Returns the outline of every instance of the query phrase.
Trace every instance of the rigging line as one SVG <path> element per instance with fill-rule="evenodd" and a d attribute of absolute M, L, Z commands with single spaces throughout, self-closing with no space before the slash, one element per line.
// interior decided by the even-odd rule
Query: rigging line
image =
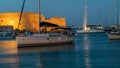
<path fill-rule="evenodd" d="M 114 6 L 115 8 L 115 26 L 117 23 L 117 0 L 115 0 L 114 4 L 115 3 L 114 5 L 116 6 Z"/>
<path fill-rule="evenodd" d="M 110 7 L 109 19 L 109 23 L 108 21 L 110 27 L 111 24 L 111 21 L 112 17 L 111 19 L 112 15 L 112 9 Z"/>
<path fill-rule="evenodd" d="M 41 21 L 40 14 L 40 0 L 38 0 L 38 33 L 40 33 L 40 25 Z"/>
<path fill-rule="evenodd" d="M 102 27 L 102 8 L 100 8 L 100 24 Z"/>
<path fill-rule="evenodd" d="M 22 15 L 25 3 L 25 0 L 23 0 L 22 9 L 21 8 L 20 18 L 18 23 L 18 27 L 17 27 L 19 30 L 19 27 Z"/>
<path fill-rule="evenodd" d="M 119 25 L 120 23 L 120 11 L 119 13 Z"/>
<path fill-rule="evenodd" d="M 106 7 L 106 21 L 108 28 L 109 26 L 109 20 L 108 13 L 108 9 Z"/>
<path fill-rule="evenodd" d="M 111 17 L 113 17 L 112 12 L 113 14 L 113 2 L 111 2 L 110 8 L 109 17 L 108 24 L 109 22 L 109 26 L 110 28 L 112 23 L 111 22 L 113 18 Z"/>

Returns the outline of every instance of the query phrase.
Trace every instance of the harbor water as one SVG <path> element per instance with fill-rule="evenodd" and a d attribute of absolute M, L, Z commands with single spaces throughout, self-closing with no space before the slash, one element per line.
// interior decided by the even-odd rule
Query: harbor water
<path fill-rule="evenodd" d="M 58 45 L 48 46 L 36 47 L 18 48 L 17 47 L 16 41 L 14 39 L 10 40 L 0 40 L 0 68 L 120 68 L 120 40 L 109 40 L 106 34 L 77 34 L 79 35 L 75 35 L 75 39 L 73 44 Z"/>

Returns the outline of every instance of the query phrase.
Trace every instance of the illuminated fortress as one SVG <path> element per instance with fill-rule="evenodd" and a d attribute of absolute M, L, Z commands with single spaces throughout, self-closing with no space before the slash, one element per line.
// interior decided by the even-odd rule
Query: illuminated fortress
<path fill-rule="evenodd" d="M 14 31 L 15 29 L 24 30 L 29 30 L 35 32 L 37 32 L 39 30 L 38 27 L 38 14 L 30 12 L 23 12 L 21 20 L 19 25 L 19 29 L 18 26 L 18 25 L 20 17 L 20 12 L 3 12 L 5 13 L 0 13 L 0 26 L 13 26 Z M 48 19 L 45 19 L 44 15 L 40 14 L 42 15 L 40 15 L 41 21 L 46 22 L 48 22 L 52 24 L 58 25 L 60 27 L 66 27 L 66 22 L 65 18 L 60 18 L 56 17 Z"/>

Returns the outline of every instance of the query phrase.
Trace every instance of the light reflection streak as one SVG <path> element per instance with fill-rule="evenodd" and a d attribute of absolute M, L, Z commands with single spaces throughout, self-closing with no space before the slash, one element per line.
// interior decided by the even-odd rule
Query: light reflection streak
<path fill-rule="evenodd" d="M 17 54 L 18 52 L 17 53 L 17 48 L 16 41 L 0 41 L 0 54 Z"/>
<path fill-rule="evenodd" d="M 43 68 L 45 64 L 44 63 L 43 61 L 44 57 L 43 58 L 42 53 L 46 52 L 50 52 L 63 51 L 68 51 L 74 48 L 74 45 L 72 44 L 60 45 L 54 46 L 38 47 L 33 47 L 21 48 L 17 48 L 16 42 L 14 41 L 0 41 L 0 66 L 1 66 L 0 68 L 9 68 L 7 67 L 14 68 L 20 68 L 22 67 L 21 64 L 24 66 L 24 65 L 28 67 L 28 68 L 32 66 L 32 67 L 36 68 L 35 67 L 39 68 Z M 31 64 L 35 63 L 34 64 L 34 65 Z M 27 66 L 28 65 L 30 66 Z"/>
<path fill-rule="evenodd" d="M 18 63 L 18 59 L 16 57 L 12 57 L 10 58 L 4 58 L 0 59 L 0 63 L 6 64 L 9 63 Z"/>
<path fill-rule="evenodd" d="M 11 40 L 13 41 L 8 40 L 10 41 L 0 41 L 0 62 L 1 68 L 9 68 L 7 67 L 15 68 L 19 68 L 19 60 L 18 51 L 16 43 L 16 41 Z"/>
<path fill-rule="evenodd" d="M 90 57 L 89 53 L 90 49 L 90 45 L 89 41 L 90 43 L 89 37 L 90 36 L 86 35 L 84 37 L 85 46 L 84 44 L 85 56 L 85 62 L 86 68 L 90 68 Z"/>

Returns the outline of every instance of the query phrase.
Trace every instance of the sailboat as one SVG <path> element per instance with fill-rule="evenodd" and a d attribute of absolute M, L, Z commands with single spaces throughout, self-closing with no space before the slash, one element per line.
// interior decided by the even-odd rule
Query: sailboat
<path fill-rule="evenodd" d="M 38 46 L 42 46 L 47 45 L 47 46 L 51 45 L 62 44 L 68 43 L 72 43 L 74 39 L 73 34 L 72 36 L 69 32 L 69 34 L 57 33 L 42 33 L 41 35 L 40 31 L 38 34 L 31 34 L 23 36 L 17 36 L 16 38 L 17 44 L 18 46 L 16 47 L 26 47 L 33 46 L 31 47 Z M 40 13 L 38 10 L 38 20 L 39 22 L 38 23 L 40 24 L 40 18 L 39 15 L 40 17 L 39 13 Z M 40 0 L 38 0 L 38 4 L 40 7 Z M 39 6 L 38 8 L 40 8 Z"/>
<path fill-rule="evenodd" d="M 120 27 L 118 23 L 119 22 L 120 22 L 120 19 L 119 21 L 120 18 L 120 12 L 119 14 L 118 14 L 117 9 L 117 0 L 115 0 L 115 29 L 108 33 L 107 34 L 110 40 L 113 40 L 120 39 L 120 29 L 119 31 Z M 119 15 L 119 16 L 116 16 L 118 15 Z M 118 17 L 119 17 L 119 20 L 118 18 Z"/>
<path fill-rule="evenodd" d="M 93 29 L 88 28 L 87 25 L 87 21 L 88 23 L 87 18 L 87 10 L 88 6 L 87 3 L 88 5 L 87 0 L 86 1 L 85 9 L 84 18 L 83 29 L 81 30 L 82 29 L 77 29 L 76 32 L 80 34 L 83 34 L 88 33 L 86 34 L 93 33 L 99 33 L 104 32 L 104 31 Z"/>

